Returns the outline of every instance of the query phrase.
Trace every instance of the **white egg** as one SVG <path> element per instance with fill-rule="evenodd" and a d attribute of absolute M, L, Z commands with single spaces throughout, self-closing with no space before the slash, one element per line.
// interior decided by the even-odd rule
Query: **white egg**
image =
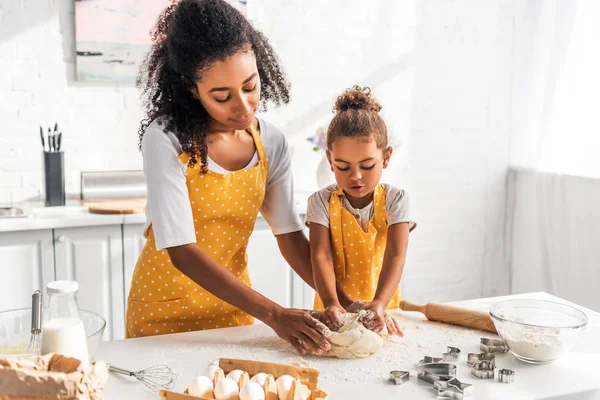
<path fill-rule="evenodd" d="M 250 382 L 256 383 L 262 387 L 263 386 L 264 386 L 266 379 L 268 376 L 268 374 L 264 373 L 259 373 L 257 374 L 251 378 Z"/>
<path fill-rule="evenodd" d="M 215 374 L 221 368 L 217 365 L 209 365 L 204 371 L 202 375 L 209 377 L 211 380 L 213 379 Z"/>
<path fill-rule="evenodd" d="M 235 369 L 228 373 L 226 377 L 232 380 L 237 384 L 239 383 L 240 376 L 244 373 L 244 371 L 239 369 Z"/>
<path fill-rule="evenodd" d="M 239 394 L 240 400 L 265 400 L 265 393 L 262 387 L 258 383 L 250 382 L 244 386 L 241 390 Z"/>
<path fill-rule="evenodd" d="M 214 390 L 214 395 L 216 400 L 229 400 L 230 398 L 239 394 L 239 389 L 237 383 L 232 380 L 228 378 L 224 378 L 217 384 Z"/>
<path fill-rule="evenodd" d="M 201 375 L 196 377 L 188 389 L 189 394 L 200 397 L 204 396 L 210 393 L 212 393 L 213 389 L 213 383 L 211 378 Z"/>
<path fill-rule="evenodd" d="M 294 380 L 294 378 L 288 375 L 281 375 L 276 381 L 277 395 L 278 393 L 279 400 L 286 400 L 291 387 L 292 383 Z"/>

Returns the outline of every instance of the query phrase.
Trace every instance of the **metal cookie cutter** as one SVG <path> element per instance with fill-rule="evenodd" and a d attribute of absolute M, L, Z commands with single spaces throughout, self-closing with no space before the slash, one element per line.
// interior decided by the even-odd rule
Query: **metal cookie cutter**
<path fill-rule="evenodd" d="M 442 358 L 428 356 L 424 356 L 424 359 L 420 360 L 418 364 L 421 365 L 426 364 L 439 363 L 444 361 L 444 359 Z"/>
<path fill-rule="evenodd" d="M 458 400 L 462 400 L 472 395 L 473 391 L 472 384 L 464 383 L 460 382 L 458 379 L 454 378 L 447 381 L 439 381 L 434 383 L 433 387 L 437 392 L 437 398 L 449 398 Z"/>
<path fill-rule="evenodd" d="M 514 381 L 514 377 L 515 373 L 513 370 L 507 369 L 500 369 L 498 372 L 498 381 L 502 383 L 513 383 Z"/>
<path fill-rule="evenodd" d="M 504 353 L 508 352 L 508 347 L 505 342 L 505 341 L 501 339 L 497 339 L 481 338 L 480 349 L 482 352 L 489 353 Z"/>
<path fill-rule="evenodd" d="M 467 361 L 468 365 L 472 366 L 474 364 L 481 361 L 485 361 L 492 362 L 495 364 L 495 355 L 490 353 L 469 353 L 467 357 Z"/>
<path fill-rule="evenodd" d="M 408 382 L 410 378 L 410 374 L 409 371 L 391 371 L 390 374 L 390 381 L 391 381 L 397 385 L 401 385 Z"/>
<path fill-rule="evenodd" d="M 432 384 L 438 381 L 447 381 L 455 378 L 457 369 L 456 365 L 447 363 L 431 363 L 429 364 L 423 364 L 419 366 L 418 378 Z"/>
<path fill-rule="evenodd" d="M 443 354 L 443 360 L 447 361 L 452 360 L 458 360 L 461 350 L 455 347 L 449 346 L 447 348 L 447 352 Z"/>
<path fill-rule="evenodd" d="M 493 379 L 495 375 L 495 361 L 481 361 L 472 365 L 471 370 L 471 375 L 476 378 L 483 379 Z"/>

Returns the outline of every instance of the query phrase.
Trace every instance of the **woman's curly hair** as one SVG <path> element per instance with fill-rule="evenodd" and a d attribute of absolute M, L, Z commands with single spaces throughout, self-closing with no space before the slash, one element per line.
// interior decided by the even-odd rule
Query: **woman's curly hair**
<path fill-rule="evenodd" d="M 139 146 L 141 150 L 143 135 L 151 122 L 159 118 L 158 124 L 165 123 L 165 132 L 170 131 L 176 135 L 184 151 L 190 155 L 189 167 L 193 167 L 200 157 L 201 173 L 206 173 L 208 151 L 206 131 L 208 114 L 199 100 L 192 95 L 196 88 L 196 81 L 202 77 L 202 73 L 214 63 L 225 59 L 239 51 L 252 51 L 256 57 L 258 72 L 261 82 L 261 109 L 265 111 L 268 101 L 277 105 L 289 102 L 289 87 L 277 56 L 264 35 L 253 27 L 240 12 L 223 0 L 171 0 L 175 1 L 161 13 L 151 33 L 153 44 L 141 67 L 135 85 L 142 90 L 142 98 L 147 117 L 141 121 L 139 132 Z"/>
<path fill-rule="evenodd" d="M 386 125 L 379 113 L 382 107 L 378 101 L 372 97 L 370 88 L 356 85 L 346 90 L 338 97 L 333 110 L 336 114 L 329 125 L 327 133 L 327 147 L 331 150 L 332 144 L 337 137 L 359 137 L 369 141 L 373 135 L 379 148 L 385 150 L 388 146 L 388 138 Z"/>

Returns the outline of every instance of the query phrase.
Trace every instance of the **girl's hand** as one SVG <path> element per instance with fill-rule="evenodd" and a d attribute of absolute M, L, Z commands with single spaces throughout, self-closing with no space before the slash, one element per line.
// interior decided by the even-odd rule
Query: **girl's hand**
<path fill-rule="evenodd" d="M 336 331 L 342 326 L 341 315 L 345 314 L 346 312 L 340 304 L 334 304 L 327 307 L 322 313 L 319 319 L 322 322 L 331 330 Z"/>
<path fill-rule="evenodd" d="M 361 308 L 361 310 L 370 311 L 369 315 L 365 316 L 363 323 L 366 328 L 375 332 L 380 333 L 386 324 L 386 316 L 385 307 L 382 303 L 378 302 L 370 302 L 364 304 Z"/>
<path fill-rule="evenodd" d="M 358 300 L 353 302 L 347 307 L 346 306 L 346 311 L 349 313 L 358 313 L 362 308 L 365 304 L 363 301 Z"/>
<path fill-rule="evenodd" d="M 331 334 L 330 330 L 322 323 L 311 316 L 310 313 L 304 310 L 288 308 L 280 308 L 273 316 L 270 320 L 264 322 L 275 331 L 277 335 L 291 344 L 300 354 L 305 355 L 309 353 L 321 354 L 325 351 L 330 350 L 331 346 L 327 339 Z"/>
<path fill-rule="evenodd" d="M 386 325 L 389 335 L 403 337 L 404 335 L 402 331 L 400 329 L 398 321 L 394 318 L 390 316 L 389 316 L 386 311 L 385 316 L 385 321 Z"/>

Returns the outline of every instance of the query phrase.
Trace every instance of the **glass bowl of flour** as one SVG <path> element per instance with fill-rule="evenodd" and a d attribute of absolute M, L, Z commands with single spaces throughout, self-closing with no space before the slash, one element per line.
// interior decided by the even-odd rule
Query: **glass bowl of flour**
<path fill-rule="evenodd" d="M 518 359 L 530 363 L 548 363 L 559 358 L 574 346 L 580 334 L 586 327 L 588 319 L 585 313 L 573 307 L 559 303 L 541 300 L 507 300 L 495 304 L 490 310 L 490 315 L 501 338 L 505 340 L 510 352 Z"/>
<path fill-rule="evenodd" d="M 31 335 L 31 308 L 24 308 L 0 312 L 0 358 L 4 357 L 19 356 L 33 356 L 27 350 Z M 106 325 L 105 319 L 101 316 L 90 311 L 83 310 L 79 310 L 79 316 L 83 323 L 87 339 L 88 351 L 91 360 L 101 341 Z M 46 309 L 43 309 L 42 314 L 43 319 L 42 324 L 42 330 L 45 320 L 44 315 L 47 315 Z"/>

